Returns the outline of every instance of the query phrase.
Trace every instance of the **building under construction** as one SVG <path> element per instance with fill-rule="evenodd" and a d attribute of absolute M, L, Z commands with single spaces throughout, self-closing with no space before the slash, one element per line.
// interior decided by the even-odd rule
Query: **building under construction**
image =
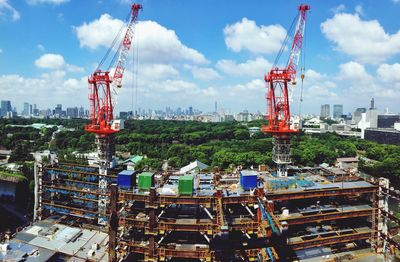
<path fill-rule="evenodd" d="M 391 238 L 387 225 L 389 220 L 397 222 L 396 218 L 388 211 L 387 200 L 389 196 L 396 197 L 399 193 L 390 189 L 386 179 L 366 181 L 356 173 L 334 168 L 316 168 L 288 169 L 288 177 L 280 177 L 263 165 L 257 170 L 238 170 L 232 173 L 226 173 L 214 168 L 213 172 L 198 171 L 185 173 L 170 170 L 157 173 L 129 170 L 109 169 L 105 178 L 109 186 L 106 195 L 99 187 L 99 167 L 59 163 L 55 158 L 49 162 L 36 161 L 36 221 L 45 221 L 57 217 L 57 223 L 84 230 L 103 232 L 109 236 L 98 243 L 98 250 L 93 248 L 83 256 L 63 254 L 69 258 L 77 258 L 95 261 L 293 261 L 341 261 L 368 258 L 375 261 L 389 250 L 393 253 L 397 245 Z M 105 200 L 106 211 L 98 205 Z M 99 251 L 105 256 L 95 257 Z M 24 242 L 30 246 L 35 243 Z M 55 251 L 63 253 L 62 249 Z"/>

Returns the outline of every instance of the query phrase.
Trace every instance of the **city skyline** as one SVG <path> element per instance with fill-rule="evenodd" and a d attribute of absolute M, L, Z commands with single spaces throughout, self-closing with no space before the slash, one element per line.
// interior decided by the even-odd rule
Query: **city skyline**
<path fill-rule="evenodd" d="M 125 111 L 140 107 L 163 108 L 169 105 L 176 107 L 195 107 L 208 112 L 217 99 L 219 107 L 235 112 L 245 110 L 266 112 L 264 75 L 269 69 L 283 40 L 290 22 L 278 15 L 280 10 L 287 10 L 289 16 L 296 13 L 297 2 L 287 1 L 271 4 L 256 0 L 243 6 L 229 5 L 226 1 L 214 2 L 194 2 L 183 7 L 176 3 L 146 2 L 137 27 L 138 44 L 132 47 L 138 58 L 137 68 L 132 69 L 133 60 L 129 59 L 123 87 L 118 96 L 117 111 Z M 71 102 L 88 107 L 87 77 L 93 70 L 111 42 L 113 33 L 105 33 L 105 27 L 115 32 L 129 8 L 128 1 L 87 1 L 83 2 L 63 0 L 59 1 L 21 1 L 17 3 L 7 2 L 11 9 L 0 8 L 4 14 L 0 27 L 5 37 L 0 46 L 0 99 L 14 100 L 17 105 L 22 105 L 28 97 L 39 107 L 45 107 L 49 100 L 69 106 Z M 317 114 L 321 103 L 343 104 L 344 108 L 354 108 L 371 97 L 375 97 L 377 103 L 399 113 L 397 76 L 400 68 L 397 62 L 399 57 L 398 25 L 388 23 L 397 16 L 400 6 L 397 1 L 385 0 L 385 4 L 371 2 L 368 6 L 356 3 L 310 1 L 311 9 L 305 48 L 307 55 L 303 95 L 302 112 Z M 300 85 L 294 88 L 292 107 L 293 115 L 299 112 L 299 99 Z M 215 15 L 221 5 L 230 9 L 225 18 Z M 345 28 L 347 23 L 352 23 L 357 35 Z M 31 37 L 19 42 L 20 35 L 26 35 L 29 30 Z M 209 13 L 211 19 L 203 20 L 203 12 Z M 375 39 L 362 32 L 374 32 Z M 183 23 L 188 17 L 189 13 L 192 23 Z M 270 15 L 265 17 L 265 10 L 271 9 Z M 137 82 L 137 93 L 132 86 Z M 40 20 L 31 18 L 39 16 L 44 18 Z M 249 33 L 243 36 L 242 29 Z M 51 39 L 43 36 L 54 35 Z M 198 29 L 193 33 L 193 25 Z M 161 13 L 154 10 L 166 10 Z"/>
<path fill-rule="evenodd" d="M 150 110 L 155 112 L 159 111 L 168 115 L 168 111 L 189 111 L 191 109 L 198 113 L 206 114 L 215 112 L 219 113 L 234 114 L 245 112 L 261 114 L 267 113 L 259 110 L 255 111 L 251 111 L 245 108 L 237 111 L 232 111 L 228 109 L 217 107 L 218 101 L 214 101 L 213 105 L 207 110 L 202 110 L 191 105 L 187 107 L 174 107 L 170 105 L 163 107 L 154 108 L 148 107 L 140 107 L 132 109 L 115 111 L 117 116 L 122 112 L 123 113 L 135 112 L 138 114 L 143 111 L 148 111 Z M 362 101 L 363 103 L 353 108 L 345 108 L 343 104 L 335 103 L 331 103 L 318 105 L 318 111 L 311 113 L 304 113 L 301 115 L 313 115 L 317 116 L 338 118 L 339 114 L 335 114 L 335 107 L 340 107 L 341 116 L 351 114 L 361 108 L 365 109 L 371 106 L 371 103 L 375 104 L 375 98 L 372 98 L 372 101 Z M 34 115 L 38 115 L 38 111 L 49 110 L 54 110 L 59 104 L 50 105 L 48 104 L 42 108 L 34 104 L 27 101 L 23 102 L 21 107 L 16 106 L 14 100 L 5 100 L 0 98 L 0 101 L 10 101 L 11 105 L 11 111 L 15 111 L 19 115 L 23 116 Z M 400 114 L 400 112 L 393 111 L 392 109 L 383 105 L 378 105 L 376 108 L 380 114 Z M 89 108 L 82 105 L 67 105 L 61 104 L 65 112 L 69 109 L 77 108 L 78 109 L 83 108 L 85 112 L 85 116 L 87 117 Z M 327 113 L 323 115 L 323 106 L 328 106 Z M 0 105 L 0 111 L 2 116 L 5 115 L 2 110 Z M 30 114 L 25 114 L 27 109 Z M 35 109 L 37 110 L 35 114 Z M 298 115 L 294 113 L 293 115 Z"/>

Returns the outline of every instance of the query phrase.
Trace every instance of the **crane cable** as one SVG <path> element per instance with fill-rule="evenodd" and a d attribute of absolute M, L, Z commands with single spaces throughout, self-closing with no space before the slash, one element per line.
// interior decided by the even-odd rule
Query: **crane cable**
<path fill-rule="evenodd" d="M 100 69 L 105 61 L 106 61 L 109 55 L 114 48 L 114 47 L 119 39 L 123 30 L 125 27 L 126 23 L 124 23 L 120 28 L 118 32 L 113 40 L 106 53 L 101 60 L 96 69 L 96 71 Z M 121 43 L 120 43 L 117 51 L 114 55 L 114 58 L 118 52 L 119 54 L 119 51 L 121 47 Z M 109 69 L 112 65 L 111 63 L 116 60 L 113 58 L 108 68 Z M 125 20 L 127 22 L 130 16 L 130 12 Z"/>
<path fill-rule="evenodd" d="M 283 41 L 277 56 L 276 57 L 274 63 L 272 67 L 272 69 L 275 68 L 279 61 L 281 56 L 283 53 L 289 41 L 289 39 L 292 33 L 293 33 L 294 25 L 298 18 L 299 14 L 297 14 L 294 18 L 289 28 L 289 29 L 286 34 L 284 41 Z M 288 59 L 289 61 L 290 57 L 290 55 Z"/>
<path fill-rule="evenodd" d="M 304 46 L 302 54 L 302 62 L 301 73 L 301 89 L 300 93 L 299 110 L 299 128 L 301 128 L 302 124 L 301 125 L 302 117 L 301 111 L 302 107 L 303 97 L 303 92 L 305 73 L 306 59 L 306 55 L 307 35 L 307 31 L 305 27 L 304 30 L 304 36 L 303 38 Z"/>
<path fill-rule="evenodd" d="M 138 59 L 139 47 L 138 34 L 139 33 L 135 32 L 136 44 L 136 56 L 135 53 L 135 45 L 133 45 L 132 52 L 132 67 L 133 65 L 132 72 L 132 79 L 131 104 L 132 116 L 134 119 L 137 115 L 138 117 L 137 108 L 137 104 L 138 98 L 137 100 L 138 78 Z"/>

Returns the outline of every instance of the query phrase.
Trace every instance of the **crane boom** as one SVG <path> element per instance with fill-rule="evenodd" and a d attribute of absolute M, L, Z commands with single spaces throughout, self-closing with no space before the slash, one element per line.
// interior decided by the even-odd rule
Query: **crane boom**
<path fill-rule="evenodd" d="M 133 4 L 131 8 L 131 16 L 129 21 L 127 25 L 127 29 L 121 45 L 118 62 L 114 73 L 112 85 L 119 88 L 122 87 L 122 80 L 125 68 L 125 66 L 128 54 L 129 51 L 131 46 L 134 33 L 133 29 L 133 25 L 137 22 L 138 13 L 141 8 L 142 10 L 142 6 L 139 4 Z"/>
<path fill-rule="evenodd" d="M 306 12 L 310 9 L 309 5 L 300 5 L 298 9 L 299 9 L 299 16 L 293 41 L 290 55 L 287 67 L 288 74 L 291 80 L 294 80 L 296 77 L 297 69 L 303 42 L 305 28 L 306 18 Z"/>

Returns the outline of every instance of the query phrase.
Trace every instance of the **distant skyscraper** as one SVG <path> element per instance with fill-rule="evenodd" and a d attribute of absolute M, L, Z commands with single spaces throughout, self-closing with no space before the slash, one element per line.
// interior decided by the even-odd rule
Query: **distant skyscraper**
<path fill-rule="evenodd" d="M 218 112 L 218 108 L 217 101 L 215 101 L 215 108 L 214 112 L 217 113 Z"/>
<path fill-rule="evenodd" d="M 189 115 L 193 115 L 194 114 L 193 111 L 193 107 L 190 106 L 188 112 Z"/>
<path fill-rule="evenodd" d="M 375 109 L 374 104 L 374 98 L 372 98 L 370 104 L 370 109 Z"/>
<path fill-rule="evenodd" d="M 78 107 L 70 107 L 72 108 L 67 108 L 66 112 L 66 116 L 69 118 L 77 118 L 78 116 Z"/>
<path fill-rule="evenodd" d="M 354 124 L 358 124 L 361 121 L 362 117 L 362 113 L 366 113 L 366 108 L 357 108 L 353 114 L 352 115 L 352 121 Z"/>
<path fill-rule="evenodd" d="M 337 104 L 333 106 L 333 117 L 336 118 L 341 118 L 343 114 L 343 105 L 339 105 Z"/>
<path fill-rule="evenodd" d="M 85 111 L 83 107 L 81 106 L 79 109 L 79 118 L 84 118 L 85 114 Z"/>
<path fill-rule="evenodd" d="M 62 104 L 57 104 L 56 108 L 55 109 L 55 114 L 59 116 L 63 115 L 62 114 Z"/>
<path fill-rule="evenodd" d="M 320 116 L 323 118 L 327 118 L 330 117 L 330 105 L 328 104 L 323 104 L 325 105 L 321 105 L 321 112 Z"/>
<path fill-rule="evenodd" d="M 34 104 L 33 107 L 33 115 L 38 115 L 39 111 L 36 104 Z"/>
<path fill-rule="evenodd" d="M 29 103 L 25 102 L 23 108 L 22 115 L 27 116 L 30 114 L 30 110 L 29 112 L 30 107 Z"/>
<path fill-rule="evenodd" d="M 11 101 L 7 100 L 2 100 L 1 103 L 1 107 L 0 116 L 7 116 L 7 112 L 11 112 L 12 110 Z"/>

